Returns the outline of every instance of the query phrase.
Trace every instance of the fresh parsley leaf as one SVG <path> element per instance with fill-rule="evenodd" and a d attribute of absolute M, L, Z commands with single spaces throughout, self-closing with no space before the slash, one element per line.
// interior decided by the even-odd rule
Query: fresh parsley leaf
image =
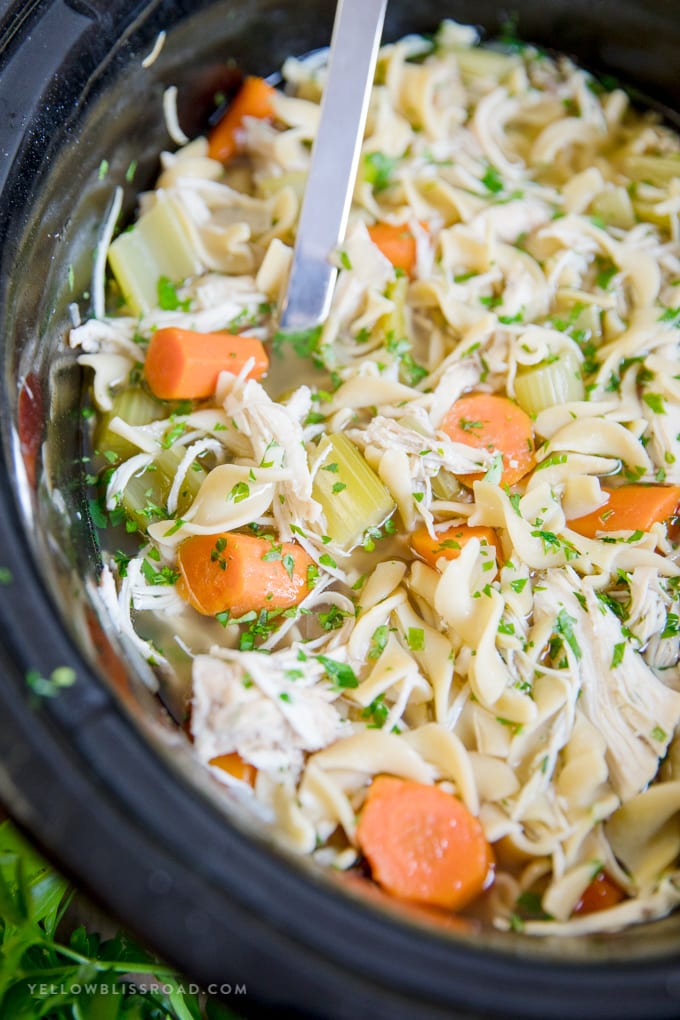
<path fill-rule="evenodd" d="M 177 285 L 165 276 L 160 276 L 157 282 L 158 306 L 163 310 L 171 311 L 180 310 L 185 312 L 190 310 L 191 303 L 190 299 L 181 300 L 178 295 L 177 290 Z"/>
<path fill-rule="evenodd" d="M 381 192 L 391 185 L 394 172 L 398 162 L 397 158 L 387 156 L 384 152 L 375 151 L 365 155 L 363 162 L 363 175 L 365 180 L 372 185 L 375 192 Z"/>
<path fill-rule="evenodd" d="M 495 167 L 489 165 L 485 173 L 481 179 L 481 182 L 487 190 L 493 194 L 497 194 L 502 191 L 504 187 L 502 179 L 499 173 Z"/>
<path fill-rule="evenodd" d="M 279 356 L 285 356 L 286 347 L 290 346 L 298 357 L 311 359 L 315 365 L 323 367 L 319 351 L 322 326 L 317 326 L 307 330 L 286 332 L 278 331 L 273 338 L 273 350 Z"/>
<path fill-rule="evenodd" d="M 331 678 L 336 687 L 344 689 L 352 689 L 358 687 L 359 682 L 357 677 L 352 668 L 348 665 L 323 655 L 317 655 L 315 658 L 323 667 L 328 676 Z"/>

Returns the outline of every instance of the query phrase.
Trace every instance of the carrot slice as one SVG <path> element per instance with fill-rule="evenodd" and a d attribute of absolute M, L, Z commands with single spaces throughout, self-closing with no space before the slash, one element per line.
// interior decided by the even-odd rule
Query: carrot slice
<path fill-rule="evenodd" d="M 381 221 L 367 228 L 371 239 L 395 268 L 401 269 L 411 277 L 414 273 L 416 262 L 416 240 L 406 224 L 394 225 Z"/>
<path fill-rule="evenodd" d="M 285 609 L 298 604 L 308 592 L 308 568 L 313 562 L 301 546 L 293 542 L 278 544 L 265 538 L 232 532 L 222 534 L 192 536 L 181 543 L 178 550 L 179 579 L 177 585 L 178 593 L 199 612 L 207 616 L 227 611 L 234 617 L 262 610 Z"/>
<path fill-rule="evenodd" d="M 410 541 L 414 551 L 433 567 L 437 567 L 437 561 L 442 558 L 450 560 L 457 559 L 465 545 L 473 538 L 477 538 L 481 544 L 495 547 L 497 563 L 501 563 L 503 554 L 501 544 L 493 528 L 484 526 L 459 525 L 450 527 L 437 533 L 437 538 L 433 540 L 426 527 L 417 528 L 411 536 Z"/>
<path fill-rule="evenodd" d="M 597 510 L 568 522 L 570 528 L 585 537 L 595 538 L 598 532 L 627 531 L 649 531 L 655 523 L 662 523 L 676 514 L 680 505 L 680 486 L 664 486 L 637 484 L 628 484 L 615 488 L 602 488 L 608 497 L 607 502 Z"/>
<path fill-rule="evenodd" d="M 441 428 L 453 441 L 502 454 L 503 462 L 502 484 L 511 485 L 518 481 L 533 468 L 535 463 L 532 419 L 520 407 L 504 396 L 478 392 L 464 395 L 453 404 L 442 421 Z M 464 476 L 466 480 L 484 476 Z"/>
<path fill-rule="evenodd" d="M 198 399 L 210 396 L 214 393 L 220 372 L 225 370 L 237 375 L 251 357 L 255 362 L 248 373 L 248 378 L 258 379 L 268 370 L 268 357 L 261 341 L 257 338 L 226 333 L 201 333 L 176 327 L 165 327 L 156 331 L 148 347 L 144 368 L 146 379 L 152 392 L 161 399 Z"/>
<path fill-rule="evenodd" d="M 607 909 L 616 905 L 626 897 L 624 891 L 606 875 L 605 871 L 600 871 L 586 888 L 574 911 L 575 915 L 584 915 Z"/>
<path fill-rule="evenodd" d="M 237 153 L 239 146 L 238 133 L 245 117 L 253 117 L 263 119 L 273 117 L 274 113 L 272 98 L 275 90 L 261 77 L 251 76 L 246 78 L 224 115 L 210 132 L 208 140 L 208 153 L 211 158 L 225 163 Z"/>
<path fill-rule="evenodd" d="M 460 800 L 437 787 L 381 774 L 374 779 L 362 810 L 357 830 L 358 845 L 369 862 L 373 878 L 390 893 L 404 899 L 450 909 L 461 908 L 478 896 L 488 883 L 493 865 L 493 856 L 480 824 Z"/>
<path fill-rule="evenodd" d="M 210 759 L 209 764 L 219 768 L 226 772 L 235 778 L 252 786 L 254 785 L 257 773 L 257 769 L 251 764 L 247 762 L 236 752 L 223 754 Z"/>

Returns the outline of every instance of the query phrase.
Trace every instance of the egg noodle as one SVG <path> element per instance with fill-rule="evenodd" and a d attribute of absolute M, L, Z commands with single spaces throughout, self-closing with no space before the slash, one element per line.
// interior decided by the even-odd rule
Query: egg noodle
<path fill-rule="evenodd" d="M 141 217 L 170 202 L 190 245 L 194 266 L 153 308 L 125 309 L 85 321 L 70 333 L 81 362 L 94 371 L 93 393 L 103 431 L 120 445 L 105 455 L 106 512 L 121 517 L 128 488 L 173 453 L 164 500 L 141 507 L 132 525 L 142 545 L 128 556 L 106 553 L 101 586 L 116 623 L 165 681 L 181 659 L 190 662 L 193 752 L 218 781 L 253 805 L 288 847 L 342 870 L 361 862 L 356 823 L 374 776 L 387 775 L 443 788 L 477 817 L 495 856 L 494 880 L 483 895 L 483 915 L 496 925 L 538 935 L 612 930 L 664 915 L 680 902 L 680 745 L 673 738 L 680 716 L 680 567 L 672 517 L 616 528 L 607 524 L 607 503 L 617 486 L 680 486 L 680 141 L 670 129 L 569 61 L 526 48 L 480 48 L 475 30 L 446 21 L 432 39 L 411 36 L 381 49 L 346 241 L 334 257 L 340 270 L 330 316 L 322 330 L 293 338 L 310 372 L 288 377 L 286 340 L 274 339 L 269 377 L 222 372 L 212 398 L 170 406 L 139 425 L 117 411 L 116 394 L 138 387 L 147 344 L 159 328 L 228 331 L 271 341 L 285 284 L 325 76 L 324 56 L 285 62 L 271 117 L 244 117 L 237 157 L 224 165 L 209 156 L 205 137 L 163 154 L 156 189 L 140 196 Z M 179 583 L 178 550 L 191 538 L 235 533 L 268 537 L 273 554 L 293 542 L 311 563 L 303 596 L 292 608 L 200 615 Z M 452 432 L 450 410 L 461 397 L 496 393 L 524 408 L 531 422 L 530 467 L 517 479 L 492 443 L 474 442 L 484 423 L 462 418 Z M 328 438 L 341 436 L 385 496 L 375 518 L 341 472 Z M 376 222 L 400 228 L 413 244 L 413 266 L 399 270 L 368 231 Z M 619 889 L 618 901 L 602 910 L 578 911 L 585 891 L 600 872 Z M 332 499 L 343 491 L 360 530 L 352 537 L 331 528 Z M 250 782 L 214 762 L 228 754 L 250 767 Z M 432 555 L 414 552 L 415 534 L 430 538 Z M 202 481 L 188 502 L 185 487 L 194 475 Z M 589 530 L 578 523 L 600 512 L 599 526 Z"/>

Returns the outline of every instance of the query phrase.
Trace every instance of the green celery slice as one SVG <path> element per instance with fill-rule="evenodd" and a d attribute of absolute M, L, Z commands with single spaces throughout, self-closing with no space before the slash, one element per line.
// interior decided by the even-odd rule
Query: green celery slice
<path fill-rule="evenodd" d="M 461 73 L 465 77 L 491 78 L 501 81 L 523 62 L 518 54 L 509 54 L 483 47 L 472 47 L 454 51 Z"/>
<path fill-rule="evenodd" d="M 615 187 L 603 191 L 594 198 L 592 205 L 592 212 L 610 226 L 623 229 L 630 229 L 635 225 L 636 219 L 635 212 L 628 191 L 622 187 Z"/>
<path fill-rule="evenodd" d="M 630 154 L 623 159 L 623 171 L 633 180 L 641 182 L 647 182 L 659 187 L 666 187 L 673 178 L 680 178 L 680 153 L 668 156 L 657 156 Z"/>
<path fill-rule="evenodd" d="M 262 177 L 257 180 L 256 186 L 257 192 L 265 198 L 269 198 L 277 194 L 286 187 L 290 186 L 301 201 L 304 193 L 306 183 L 307 175 L 306 171 L 300 170 L 293 170 L 281 174 Z"/>
<path fill-rule="evenodd" d="M 98 451 L 107 457 L 110 462 L 115 462 L 113 454 L 117 460 L 126 460 L 140 451 L 136 446 L 110 429 L 110 423 L 116 416 L 132 426 L 140 426 L 165 417 L 168 413 L 166 407 L 141 387 L 131 387 L 120 391 L 113 396 L 111 411 L 102 416 L 97 432 L 95 446 Z"/>
<path fill-rule="evenodd" d="M 321 464 L 315 476 L 313 487 L 313 498 L 322 504 L 327 524 L 327 534 L 342 548 L 348 551 L 359 545 L 366 531 L 381 526 L 394 510 L 395 504 L 388 490 L 368 464 L 359 449 L 343 434 L 338 433 L 322 438 L 318 448 Z"/>
<path fill-rule="evenodd" d="M 161 193 L 153 207 L 139 218 L 132 228 L 116 238 L 109 247 L 108 258 L 112 272 L 131 311 L 138 315 L 147 313 L 158 305 L 158 279 L 163 276 L 173 281 L 180 281 L 199 272 L 202 268 L 180 210 L 174 199 Z"/>
<path fill-rule="evenodd" d="M 154 460 L 144 471 L 131 477 L 122 494 L 121 503 L 128 518 L 136 524 L 139 529 L 144 530 L 153 522 L 166 519 L 168 515 L 166 507 L 167 501 L 175 474 L 185 451 L 179 448 L 159 451 Z M 178 501 L 177 513 L 179 518 L 190 506 L 207 474 L 201 465 L 196 462 L 186 473 Z"/>
<path fill-rule="evenodd" d="M 585 400 L 585 391 L 579 361 L 574 353 L 564 350 L 554 360 L 523 371 L 515 377 L 515 396 L 518 403 L 527 414 L 534 416 L 546 408 L 567 402 Z"/>

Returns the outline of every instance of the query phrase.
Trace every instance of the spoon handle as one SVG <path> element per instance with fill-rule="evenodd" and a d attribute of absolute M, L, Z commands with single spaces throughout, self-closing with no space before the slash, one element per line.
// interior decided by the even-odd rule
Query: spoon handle
<path fill-rule="evenodd" d="M 327 80 L 321 105 L 320 119 L 301 210 L 288 285 L 279 326 L 282 331 L 305 330 L 321 324 L 328 316 L 337 269 L 330 264 L 329 257 L 343 240 L 349 212 L 384 19 L 387 0 L 339 0 L 334 23 Z"/>

